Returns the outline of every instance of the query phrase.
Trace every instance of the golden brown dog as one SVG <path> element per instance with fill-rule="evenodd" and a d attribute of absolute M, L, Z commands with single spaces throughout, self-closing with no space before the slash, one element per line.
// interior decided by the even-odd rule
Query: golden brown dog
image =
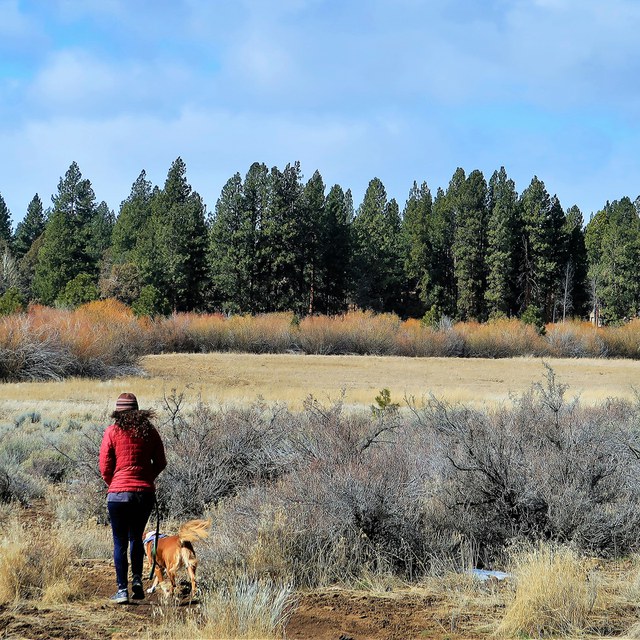
<path fill-rule="evenodd" d="M 182 567 L 186 569 L 191 582 L 191 596 L 195 595 L 197 586 L 195 574 L 197 565 L 197 561 L 192 542 L 206 538 L 211 524 L 211 520 L 192 520 L 181 525 L 177 535 L 170 536 L 161 534 L 157 542 L 155 576 L 151 587 L 147 589 L 147 593 L 153 593 L 159 583 L 163 581 L 163 571 L 167 576 L 171 584 L 170 593 L 174 593 L 176 586 L 176 577 L 178 570 Z M 144 542 L 147 558 L 151 566 L 153 565 L 153 548 L 155 540 L 155 532 L 151 531 L 145 535 Z"/>

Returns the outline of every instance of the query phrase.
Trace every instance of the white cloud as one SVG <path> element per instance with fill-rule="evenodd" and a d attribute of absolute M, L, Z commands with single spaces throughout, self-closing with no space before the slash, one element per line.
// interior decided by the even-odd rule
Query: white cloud
<path fill-rule="evenodd" d="M 502 164 L 513 168 L 520 190 L 537 172 L 568 205 L 572 199 L 588 209 L 619 193 L 608 193 L 607 185 L 635 190 L 640 169 L 631 150 L 640 145 L 636 124 L 640 103 L 640 89 L 634 80 L 640 72 L 640 3 L 633 0 L 386 0 L 350 3 L 295 0 L 273 3 L 251 0 L 224 4 L 192 0 L 166 3 L 89 0 L 57 0 L 55 15 L 63 26 L 97 29 L 96 46 L 84 37 L 82 47 L 50 46 L 29 86 L 24 78 L 0 85 L 5 104 L 17 105 L 0 124 L 0 145 L 7 160 L 0 173 L 0 190 L 17 216 L 36 190 L 52 190 L 72 160 L 77 160 L 99 196 L 116 209 L 142 167 L 160 185 L 172 160 L 181 154 L 187 162 L 190 180 L 212 208 L 224 181 L 256 160 L 279 166 L 299 158 L 306 175 L 319 168 L 327 183 L 338 182 L 361 196 L 370 178 L 380 176 L 390 194 L 402 202 L 413 178 L 445 187 L 456 165 L 489 173 Z M 34 32 L 16 0 L 0 0 L 0 30 Z M 111 30 L 120 38 L 111 49 Z"/>
<path fill-rule="evenodd" d="M 160 110 L 176 104 L 176 96 L 189 97 L 191 91 L 195 91 L 198 84 L 189 68 L 183 65 L 148 61 L 113 62 L 101 59 L 81 49 L 56 51 L 40 70 L 29 87 L 28 95 L 32 105 L 38 112 L 43 106 L 48 114 L 78 114 L 86 117 L 90 114 L 113 114 L 142 109 Z"/>
<path fill-rule="evenodd" d="M 129 115 L 103 119 L 84 119 L 57 117 L 50 120 L 29 122 L 19 130 L 0 132 L 0 145 L 12 158 L 12 164 L 4 168 L 0 189 L 16 219 L 22 216 L 31 197 L 38 190 L 46 204 L 58 181 L 73 160 L 77 161 L 84 176 L 91 180 L 98 199 L 104 199 L 117 210 L 139 172 L 144 168 L 151 180 L 162 186 L 171 162 L 180 154 L 187 164 L 189 181 L 201 193 L 209 207 L 213 207 L 224 183 L 236 171 L 245 172 L 255 160 L 282 167 L 288 162 L 300 160 L 308 177 L 318 167 L 328 180 L 351 186 L 347 182 L 355 175 L 348 169 L 359 166 L 352 161 L 357 149 L 360 154 L 373 134 L 366 124 L 335 119 L 310 120 L 246 113 L 192 110 L 188 109 L 173 119 Z M 14 185 L 10 193 L 3 191 L 2 184 Z"/>

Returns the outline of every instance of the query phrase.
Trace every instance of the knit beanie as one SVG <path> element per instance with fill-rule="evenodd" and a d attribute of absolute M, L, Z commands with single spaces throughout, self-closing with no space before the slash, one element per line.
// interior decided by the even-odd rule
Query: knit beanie
<path fill-rule="evenodd" d="M 116 402 L 116 411 L 120 411 L 137 410 L 139 409 L 137 400 L 136 396 L 132 393 L 121 393 Z"/>

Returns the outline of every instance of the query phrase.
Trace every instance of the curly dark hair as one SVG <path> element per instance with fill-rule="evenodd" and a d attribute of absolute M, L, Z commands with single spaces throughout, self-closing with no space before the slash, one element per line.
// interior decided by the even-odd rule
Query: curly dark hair
<path fill-rule="evenodd" d="M 150 431 L 154 427 L 151 421 L 155 417 L 155 413 L 150 410 L 127 410 L 123 411 L 114 411 L 111 416 L 117 426 L 124 431 L 129 432 L 138 437 L 146 438 Z"/>

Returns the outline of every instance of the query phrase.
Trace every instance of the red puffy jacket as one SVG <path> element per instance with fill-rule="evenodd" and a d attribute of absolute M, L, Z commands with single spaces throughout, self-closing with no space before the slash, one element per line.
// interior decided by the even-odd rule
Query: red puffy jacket
<path fill-rule="evenodd" d="M 100 450 L 99 463 L 101 475 L 107 484 L 109 493 L 128 491 L 151 491 L 155 489 L 154 480 L 166 466 L 166 460 L 163 443 L 157 430 L 152 427 L 145 438 L 137 436 L 120 428 L 115 424 L 111 424 L 105 431 Z"/>

